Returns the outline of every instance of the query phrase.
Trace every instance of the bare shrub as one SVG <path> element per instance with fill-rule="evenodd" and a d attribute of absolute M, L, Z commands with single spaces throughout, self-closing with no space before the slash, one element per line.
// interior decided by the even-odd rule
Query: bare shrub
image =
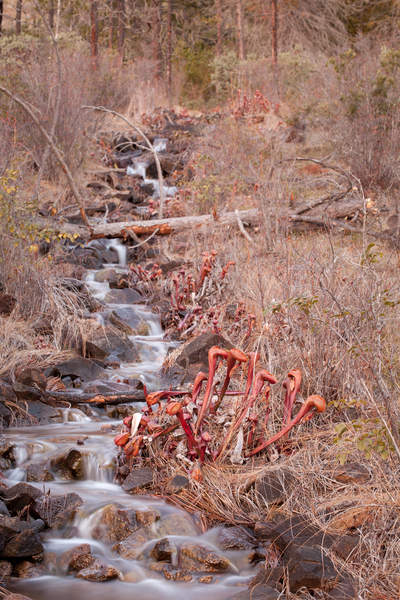
<path fill-rule="evenodd" d="M 343 157 L 353 172 L 367 189 L 381 188 L 386 189 L 399 186 L 400 118 L 398 109 L 400 60 L 400 51 L 383 46 L 366 47 L 365 42 L 342 54 L 334 63 L 338 81 L 331 84 L 337 90 L 331 88 L 331 96 L 337 94 L 337 112 L 333 127 L 334 139 Z"/>
<path fill-rule="evenodd" d="M 130 91 L 129 74 L 119 67 L 114 58 L 106 56 L 100 57 L 95 69 L 86 45 L 81 42 L 72 47 L 72 43 L 64 42 L 59 49 L 61 64 L 61 99 L 55 134 L 55 141 L 71 170 L 76 170 L 82 163 L 93 140 L 91 135 L 95 132 L 99 117 L 81 111 L 81 106 L 85 104 L 95 105 L 99 104 L 118 109 L 127 105 Z M 31 104 L 40 118 L 40 122 L 46 130 L 50 131 L 57 104 L 58 69 L 54 50 L 48 42 L 31 41 L 30 54 L 23 51 L 24 60 L 13 62 L 13 70 L 12 91 Z M 18 138 L 19 143 L 30 152 L 34 166 L 41 166 L 47 143 L 45 139 L 26 115 L 10 101 L 6 109 L 16 117 Z M 43 175 L 54 179 L 59 175 L 59 166 L 55 157 L 50 155 L 47 160 Z M 1 58 L 3 64 L 7 64 L 7 54 Z"/>

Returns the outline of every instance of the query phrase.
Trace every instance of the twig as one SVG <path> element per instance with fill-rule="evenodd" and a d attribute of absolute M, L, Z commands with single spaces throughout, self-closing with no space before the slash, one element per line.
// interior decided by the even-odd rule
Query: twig
<path fill-rule="evenodd" d="M 253 244 L 253 240 L 249 234 L 247 233 L 245 229 L 242 221 L 239 214 L 239 212 L 236 208 L 235 213 L 235 214 L 237 222 L 239 229 L 242 234 L 249 242 Z"/>

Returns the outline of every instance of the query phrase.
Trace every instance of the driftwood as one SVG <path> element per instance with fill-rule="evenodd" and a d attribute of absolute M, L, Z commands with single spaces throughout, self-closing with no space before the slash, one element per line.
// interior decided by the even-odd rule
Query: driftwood
<path fill-rule="evenodd" d="M 132 393 L 125 393 L 105 394 L 107 395 L 99 394 L 95 395 L 86 393 L 79 394 L 73 391 L 46 391 L 42 394 L 45 399 L 51 399 L 57 401 L 61 401 L 76 405 L 81 404 L 90 404 L 96 406 L 116 405 L 119 404 L 133 402 L 145 402 L 145 396 L 143 391 L 136 391 Z"/>

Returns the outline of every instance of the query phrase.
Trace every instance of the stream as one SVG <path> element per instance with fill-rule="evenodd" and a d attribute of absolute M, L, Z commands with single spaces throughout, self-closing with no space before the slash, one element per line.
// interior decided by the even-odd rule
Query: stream
<path fill-rule="evenodd" d="M 252 572 L 247 553 L 242 550 L 223 551 L 219 541 L 222 528 L 217 527 L 203 533 L 195 518 L 160 499 L 151 496 L 127 494 L 120 486 L 113 483 L 117 450 L 113 441 L 116 431 L 111 426 L 121 425 L 121 417 L 116 420 L 107 416 L 104 410 L 90 407 L 85 412 L 75 408 L 60 408 L 60 423 L 11 428 L 5 434 L 13 442 L 16 466 L 5 473 L 8 486 L 26 480 L 26 469 L 29 464 L 39 463 L 75 448 L 82 454 L 83 477 L 67 481 L 54 472 L 54 480 L 31 483 L 41 490 L 55 494 L 77 493 L 83 501 L 71 523 L 59 530 L 46 530 L 42 535 L 45 552 L 46 573 L 32 578 L 12 580 L 11 588 L 15 592 L 27 595 L 34 600 L 69 600 L 74 597 L 97 600 L 130 599 L 152 600 L 158 598 L 179 600 L 208 598 L 218 600 L 232 598 L 245 587 Z M 140 362 L 123 363 L 116 369 L 108 368 L 108 382 L 137 377 L 152 390 L 158 389 L 161 366 L 171 343 L 163 341 L 163 333 L 158 317 L 144 304 L 106 304 L 97 317 L 101 321 L 110 310 L 123 310 L 127 321 L 130 315 L 145 321 L 148 326 L 148 335 L 129 336 L 139 349 Z M 150 567 L 149 553 L 157 541 L 167 538 L 177 545 L 183 543 L 200 544 L 227 558 L 232 566 L 223 573 L 212 573 L 208 583 L 199 583 L 202 573 L 194 573 L 191 582 L 170 581 Z M 150 526 L 151 534 L 150 539 L 145 540 L 136 559 L 125 558 L 111 549 L 113 544 L 100 539 L 96 532 L 104 512 L 111 505 L 136 511 L 156 511 L 158 517 Z M 105 564 L 114 566 L 120 573 L 120 577 L 111 581 L 96 583 L 65 574 L 60 567 L 58 557 L 67 550 L 84 543 L 90 545 L 92 554 Z M 103 301 L 110 289 L 108 282 L 96 282 L 96 271 L 87 271 L 86 282 L 94 297 Z M 106 244 L 118 254 L 118 263 L 104 266 L 127 272 L 126 249 L 119 241 L 109 240 Z"/>

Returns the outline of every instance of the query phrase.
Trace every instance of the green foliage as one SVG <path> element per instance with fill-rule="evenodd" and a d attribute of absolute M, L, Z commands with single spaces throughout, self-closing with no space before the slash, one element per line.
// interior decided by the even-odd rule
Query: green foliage
<path fill-rule="evenodd" d="M 334 443 L 340 445 L 341 447 L 338 457 L 340 464 L 344 464 L 351 453 L 356 449 L 364 454 L 367 459 L 371 459 L 374 453 L 384 459 L 388 459 L 394 450 L 394 446 L 386 428 L 378 417 L 362 417 L 345 422 L 335 423 L 334 428 L 335 432 Z M 352 399 L 350 400 L 340 399 L 329 404 L 338 409 L 360 408 L 365 405 L 364 401 Z"/>
<path fill-rule="evenodd" d="M 212 60 L 212 70 L 211 81 L 215 90 L 217 100 L 220 101 L 227 100 L 238 87 L 239 67 L 239 61 L 236 52 L 231 50 L 216 57 Z"/>
<path fill-rule="evenodd" d="M 178 44 L 174 53 L 174 61 L 183 63 L 184 80 L 182 92 L 184 99 L 193 102 L 198 103 L 199 97 L 204 100 L 208 99 L 210 92 L 211 72 L 210 63 L 212 55 L 212 49 L 199 41 L 191 47 L 186 46 L 182 43 Z"/>

